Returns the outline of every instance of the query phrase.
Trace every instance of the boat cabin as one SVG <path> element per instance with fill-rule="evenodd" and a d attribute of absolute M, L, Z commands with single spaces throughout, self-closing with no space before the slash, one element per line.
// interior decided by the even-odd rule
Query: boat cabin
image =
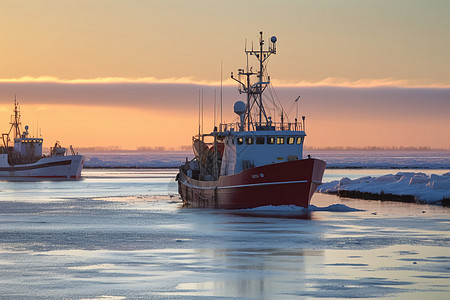
<path fill-rule="evenodd" d="M 306 135 L 304 131 L 265 131 L 233 131 L 225 132 L 224 144 L 225 144 L 220 173 L 220 175 L 229 175 L 237 173 L 250 168 L 295 160 L 302 159 L 303 155 L 303 142 Z"/>
<path fill-rule="evenodd" d="M 14 139 L 14 151 L 18 152 L 23 157 L 42 157 L 42 149 L 43 139 L 41 138 L 16 138 L 18 139 Z"/>
<path fill-rule="evenodd" d="M 21 157 L 31 158 L 36 157 L 42 157 L 42 151 L 43 139 L 41 138 L 29 137 L 28 126 L 25 126 L 25 131 L 18 137 L 14 138 L 14 151 L 20 154 Z"/>

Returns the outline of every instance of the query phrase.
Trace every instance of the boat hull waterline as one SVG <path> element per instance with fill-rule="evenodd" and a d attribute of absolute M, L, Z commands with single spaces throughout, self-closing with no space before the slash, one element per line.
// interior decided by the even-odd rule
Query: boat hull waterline
<path fill-rule="evenodd" d="M 322 178 L 326 165 L 324 161 L 317 159 L 303 159 L 299 160 L 267 165 L 248 169 L 233 175 L 220 176 L 217 181 L 200 181 L 187 176 L 185 172 L 180 170 L 178 177 L 178 189 L 184 204 L 190 207 L 217 208 L 228 209 L 244 209 L 270 205 L 274 206 L 285 205 L 293 205 L 307 208 L 316 189 L 321 183 Z"/>

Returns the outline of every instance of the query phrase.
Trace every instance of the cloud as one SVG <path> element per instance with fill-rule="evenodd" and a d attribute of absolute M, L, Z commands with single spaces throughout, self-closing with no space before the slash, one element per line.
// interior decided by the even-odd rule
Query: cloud
<path fill-rule="evenodd" d="M 70 84 L 134 84 L 188 84 L 210 86 L 215 86 L 220 85 L 220 81 L 195 80 L 190 77 L 177 77 L 169 78 L 141 77 L 136 78 L 116 77 L 104 77 L 80 79 L 63 79 L 51 76 L 41 76 L 37 77 L 27 76 L 23 76 L 18 78 L 0 79 L 0 83 L 47 83 Z M 223 80 L 223 85 L 229 85 L 234 84 L 234 81 L 230 79 Z"/>
<path fill-rule="evenodd" d="M 390 78 L 383 78 L 375 79 L 367 78 L 356 80 L 351 80 L 344 78 L 329 77 L 319 81 L 306 81 L 306 80 L 298 82 L 285 82 L 281 81 L 279 82 L 275 81 L 277 86 L 285 86 L 308 87 L 317 87 L 321 86 L 336 87 L 362 88 L 367 87 L 367 88 L 374 87 L 407 87 L 416 88 L 420 87 L 427 88 L 450 88 L 450 84 L 418 84 L 413 82 L 409 80 Z"/>
<path fill-rule="evenodd" d="M 187 84 L 203 86 L 216 87 L 221 85 L 221 81 L 196 80 L 191 77 L 175 77 L 167 78 L 145 77 L 128 78 L 126 77 L 107 77 L 71 79 L 63 79 L 52 76 L 41 76 L 37 77 L 27 76 L 23 76 L 18 78 L 0 78 L 0 83 L 47 83 L 70 84 L 161 84 Z M 350 80 L 345 78 L 329 77 L 318 81 L 309 81 L 305 80 L 296 82 L 283 80 L 275 80 L 271 81 L 277 86 L 282 87 L 317 87 L 321 86 L 334 87 L 355 87 L 359 88 L 368 87 L 407 87 L 416 88 L 420 87 L 425 88 L 450 88 L 450 84 L 417 84 L 409 80 L 404 79 L 386 78 L 365 78 L 357 80 Z M 229 86 L 236 86 L 236 82 L 228 77 L 222 81 L 222 85 Z"/>
<path fill-rule="evenodd" d="M 170 111 L 174 113 L 188 111 L 197 111 L 199 95 L 203 93 L 205 111 L 213 108 L 213 99 L 220 100 L 220 83 L 210 82 L 194 82 L 187 78 L 157 80 L 151 77 L 134 79 L 113 77 L 107 78 L 63 80 L 52 77 L 41 77 L 37 78 L 23 77 L 18 79 L 0 80 L 0 103 L 11 104 L 15 94 L 22 105 L 31 104 L 71 105 L 90 106 L 107 106 Z M 401 117 L 406 115 L 418 118 L 425 115 L 432 116 L 446 116 L 450 110 L 450 87 L 400 87 L 380 84 L 389 82 L 380 80 L 379 85 L 369 86 L 368 81 L 361 81 L 353 86 L 341 85 L 322 85 L 318 83 L 310 85 L 282 85 L 276 88 L 273 94 L 279 98 L 286 110 L 292 105 L 292 101 L 300 95 L 300 109 L 310 113 L 326 115 L 339 113 L 350 117 L 354 116 L 376 114 L 380 116 Z M 236 85 L 224 84 L 223 92 L 224 113 L 234 117 L 231 108 L 235 101 L 244 99 L 239 93 Z"/>
<path fill-rule="evenodd" d="M 450 110 L 450 87 L 401 87 L 385 85 L 367 86 L 361 83 L 361 86 L 282 85 L 273 91 L 271 86 L 266 94 L 271 92 L 283 105 L 286 113 L 292 105 L 295 99 L 300 95 L 299 108 L 299 117 L 306 115 L 308 135 L 308 141 L 314 146 L 368 146 L 424 146 L 450 148 L 450 133 L 447 129 L 450 125 L 448 114 Z M 69 106 L 78 106 L 76 120 L 84 123 L 87 116 L 81 111 L 90 111 L 92 116 L 101 117 L 105 125 L 114 127 L 119 119 L 123 119 L 131 127 L 143 126 L 134 119 L 132 109 L 138 110 L 142 119 L 159 118 L 157 123 L 177 124 L 194 132 L 197 123 L 199 94 L 203 91 L 205 118 L 213 118 L 213 99 L 220 100 L 220 83 L 206 82 L 192 82 L 186 78 L 177 82 L 151 79 L 108 78 L 85 80 L 62 80 L 50 77 L 24 78 L 17 80 L 0 80 L 0 105 L 11 107 L 15 93 L 23 109 L 29 105 L 44 106 L 53 111 L 70 111 Z M 244 99 L 244 95 L 240 95 L 235 84 L 225 84 L 223 88 L 223 121 L 233 122 L 237 118 L 233 111 L 233 105 L 235 101 Z M 170 133 L 178 141 L 190 133 L 176 135 L 181 130 L 177 129 Z M 274 121 L 280 121 L 280 116 L 267 104 L 269 113 L 275 114 Z M 291 123 L 295 117 L 296 109 L 292 109 L 290 119 Z M 66 131 L 75 131 L 79 129 L 69 128 Z M 108 116 L 108 112 L 114 111 L 114 115 Z M 157 145 L 167 144 L 155 141 Z"/>

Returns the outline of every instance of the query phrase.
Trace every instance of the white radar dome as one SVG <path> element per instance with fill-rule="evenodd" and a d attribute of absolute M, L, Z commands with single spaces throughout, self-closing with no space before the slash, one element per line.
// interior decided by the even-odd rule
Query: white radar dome
<path fill-rule="evenodd" d="M 242 101 L 237 101 L 234 105 L 234 112 L 238 115 L 240 116 L 244 114 L 246 110 L 246 104 Z"/>

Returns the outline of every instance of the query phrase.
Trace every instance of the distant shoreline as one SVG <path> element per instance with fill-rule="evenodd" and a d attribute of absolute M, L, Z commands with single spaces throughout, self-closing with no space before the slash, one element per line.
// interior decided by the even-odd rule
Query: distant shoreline
<path fill-rule="evenodd" d="M 303 151 L 369 151 L 401 151 L 424 152 L 450 152 L 450 149 L 437 148 L 417 147 L 307 147 L 305 146 Z M 169 149 L 128 149 L 104 147 L 77 147 L 76 151 L 80 153 L 98 153 L 105 152 L 112 153 L 116 152 L 131 153 L 159 153 L 164 152 L 171 153 L 169 152 L 175 153 L 192 152 L 192 148 L 179 150 Z"/>

